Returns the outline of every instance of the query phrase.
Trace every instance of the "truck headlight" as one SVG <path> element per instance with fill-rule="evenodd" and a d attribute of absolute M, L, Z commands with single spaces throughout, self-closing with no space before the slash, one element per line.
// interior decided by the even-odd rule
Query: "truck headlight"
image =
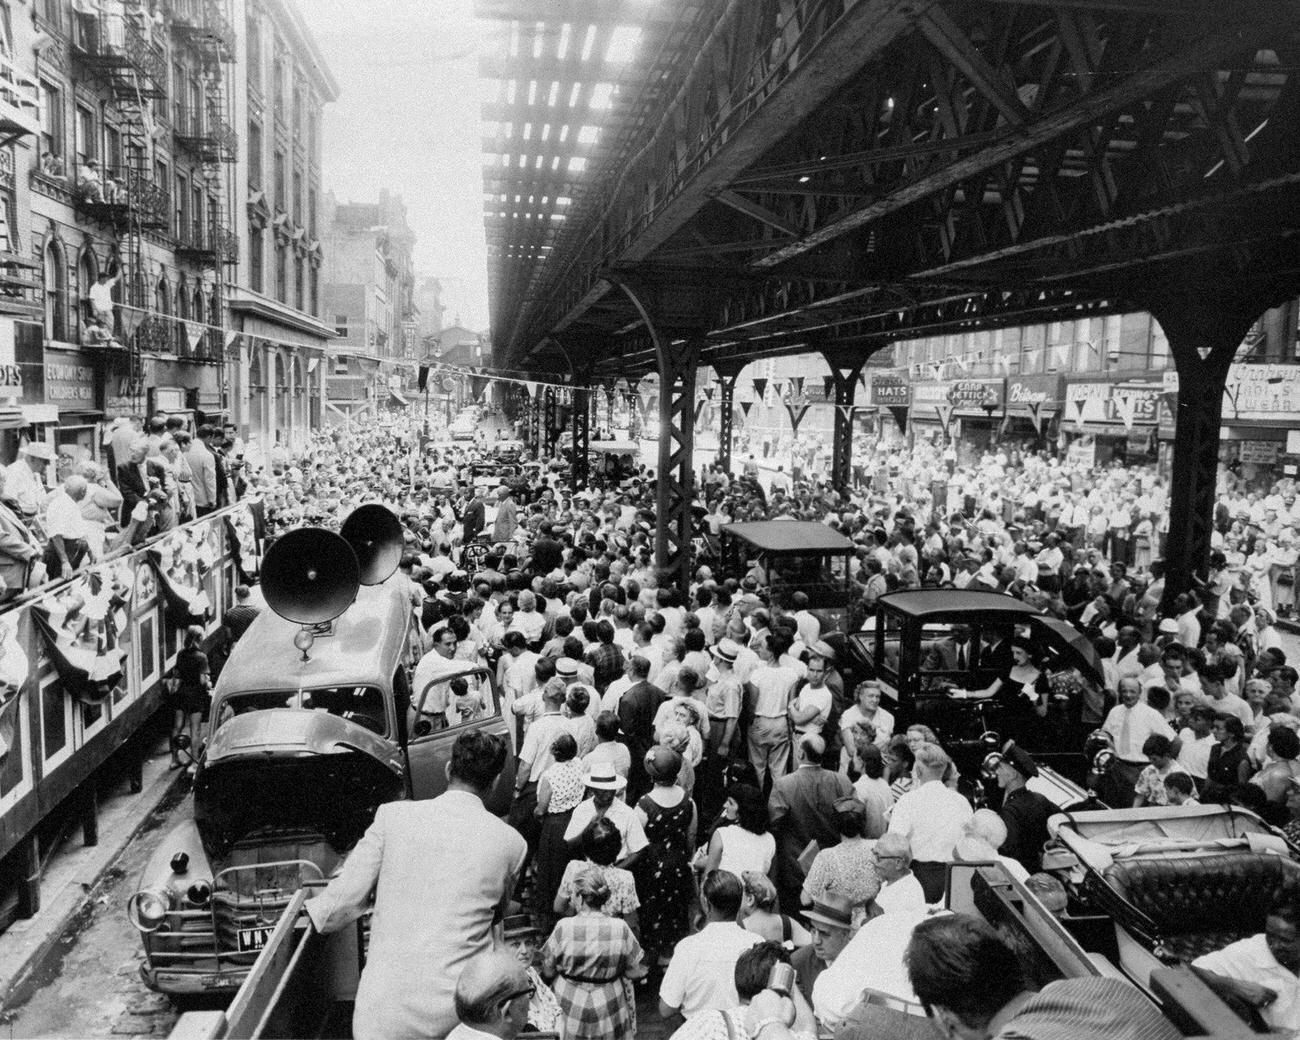
<path fill-rule="evenodd" d="M 128 901 L 127 908 L 128 918 L 134 927 L 145 933 L 156 932 L 165 921 L 170 908 L 170 901 L 164 893 L 151 890 L 143 890 L 132 895 Z"/>

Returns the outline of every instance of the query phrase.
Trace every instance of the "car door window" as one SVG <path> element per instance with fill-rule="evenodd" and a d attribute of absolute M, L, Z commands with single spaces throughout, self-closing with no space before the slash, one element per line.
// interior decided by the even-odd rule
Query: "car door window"
<path fill-rule="evenodd" d="M 501 707 L 499 697 L 487 671 L 480 669 L 475 671 L 441 677 L 428 684 L 412 707 L 409 731 L 416 740 L 445 730 L 454 729 L 501 718 Z"/>

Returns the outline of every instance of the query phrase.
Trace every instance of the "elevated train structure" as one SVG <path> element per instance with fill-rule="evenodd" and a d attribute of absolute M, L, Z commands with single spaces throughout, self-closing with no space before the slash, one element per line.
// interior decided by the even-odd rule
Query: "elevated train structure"
<path fill-rule="evenodd" d="M 521 0 L 476 0 L 479 16 L 494 21 L 500 52 L 486 57 L 484 202 L 489 241 L 493 336 L 500 364 L 573 385 L 574 477 L 585 472 L 591 386 L 658 372 L 660 430 L 658 563 L 682 571 L 689 565 L 693 427 L 698 368 L 717 372 L 725 464 L 736 376 L 750 360 L 810 351 L 824 355 L 834 377 L 834 478 L 848 481 L 852 408 L 861 369 L 898 339 L 1142 310 L 1154 314 L 1166 334 L 1180 375 L 1166 594 L 1172 600 L 1207 563 L 1223 386 L 1231 360 L 1252 321 L 1300 288 L 1300 257 L 1288 214 L 1300 194 L 1299 24 L 1292 4 L 1270 0 L 686 0 L 654 5 L 571 0 L 544 8 Z M 563 415 L 550 388 L 531 403 L 534 436 L 553 444 Z"/>

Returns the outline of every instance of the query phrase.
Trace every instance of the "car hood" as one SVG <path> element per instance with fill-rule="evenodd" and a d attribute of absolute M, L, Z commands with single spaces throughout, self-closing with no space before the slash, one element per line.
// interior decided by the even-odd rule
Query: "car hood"
<path fill-rule="evenodd" d="M 221 726 L 212 737 L 195 780 L 195 819 L 205 844 L 214 855 L 223 855 L 234 843 L 258 831 L 317 830 L 340 852 L 351 847 L 369 825 L 379 804 L 402 796 L 404 771 L 400 750 L 391 742 L 347 720 L 323 712 L 275 708 L 236 716 Z"/>

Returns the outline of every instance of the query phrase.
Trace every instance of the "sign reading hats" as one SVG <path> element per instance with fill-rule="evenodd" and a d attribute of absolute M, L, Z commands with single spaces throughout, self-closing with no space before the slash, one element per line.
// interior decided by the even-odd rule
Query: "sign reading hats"
<path fill-rule="evenodd" d="M 887 407 L 908 407 L 912 401 L 912 387 L 901 376 L 872 374 L 870 403 L 874 406 Z"/>

